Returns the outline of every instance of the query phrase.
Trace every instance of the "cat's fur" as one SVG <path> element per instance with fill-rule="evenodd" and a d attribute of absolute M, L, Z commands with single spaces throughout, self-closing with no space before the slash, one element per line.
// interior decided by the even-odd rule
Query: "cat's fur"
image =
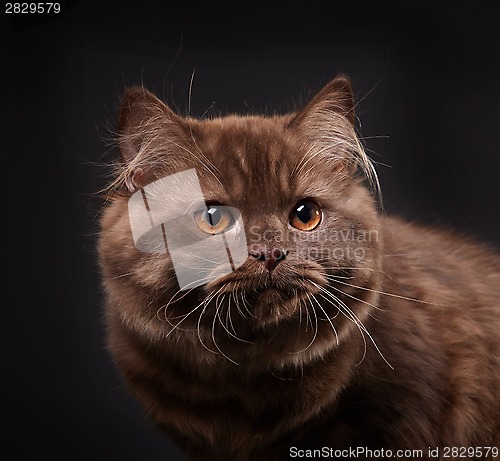
<path fill-rule="evenodd" d="M 132 88 L 124 94 L 118 124 L 122 164 L 114 185 L 114 193 L 104 210 L 99 248 L 106 302 L 109 346 L 116 365 L 153 422 L 193 460 L 288 460 L 290 447 L 305 449 L 360 447 L 395 449 L 423 449 L 426 455 L 429 447 L 499 446 L 500 437 L 500 257 L 490 249 L 450 232 L 417 226 L 380 213 L 366 182 L 377 185 L 375 175 L 355 133 L 352 95 L 348 79 L 340 77 L 332 81 L 300 111 L 282 116 L 231 116 L 203 120 L 180 117 L 144 88 Z M 195 167 L 206 199 L 240 209 L 249 243 L 248 261 L 229 275 L 194 290 L 179 292 L 169 255 L 140 253 L 134 246 L 127 211 L 127 199 L 136 190 L 156 179 Z M 305 197 L 312 198 L 323 208 L 316 240 L 289 225 L 289 213 L 297 202 Z M 286 254 L 271 273 L 256 255 L 274 248 Z"/>

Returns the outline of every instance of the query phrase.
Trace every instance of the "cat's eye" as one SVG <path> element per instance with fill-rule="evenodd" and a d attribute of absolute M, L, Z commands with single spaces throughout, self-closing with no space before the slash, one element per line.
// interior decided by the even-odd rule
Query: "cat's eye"
<path fill-rule="evenodd" d="M 295 228 L 304 231 L 312 231 L 320 224 L 322 217 L 321 209 L 317 203 L 310 199 L 302 199 L 293 208 L 290 214 L 289 219 L 290 224 Z"/>
<path fill-rule="evenodd" d="M 194 214 L 195 221 L 198 227 L 205 233 L 213 235 L 222 233 L 229 229 L 234 222 L 234 217 L 226 206 L 212 205 L 208 205 L 206 210 L 199 211 Z"/>

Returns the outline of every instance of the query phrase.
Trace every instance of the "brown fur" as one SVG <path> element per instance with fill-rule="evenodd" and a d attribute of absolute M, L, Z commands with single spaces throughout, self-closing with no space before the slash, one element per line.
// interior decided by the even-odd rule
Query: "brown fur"
<path fill-rule="evenodd" d="M 143 88 L 130 89 L 124 97 L 119 122 L 123 168 L 113 185 L 115 194 L 104 210 L 99 250 L 105 291 L 110 350 L 120 371 L 151 419 L 194 460 L 263 460 L 288 459 L 290 446 L 306 449 L 361 447 L 393 449 L 423 449 L 426 455 L 429 447 L 499 446 L 500 436 L 500 257 L 489 249 L 455 234 L 407 223 L 380 213 L 363 177 L 377 185 L 374 172 L 355 134 L 352 97 L 348 81 L 340 76 L 324 88 L 302 111 L 280 117 L 232 116 L 207 120 L 181 118 Z M 131 193 L 154 179 L 196 167 L 206 200 L 229 205 L 241 210 L 249 245 L 249 259 L 233 273 L 197 289 L 179 293 L 169 254 L 152 255 L 139 252 L 133 244 L 126 206 Z M 344 231 L 344 238 L 321 244 L 289 226 L 288 217 L 293 206 L 304 197 L 314 198 L 324 211 L 320 228 L 330 233 Z M 251 253 L 272 247 L 288 253 L 271 274 Z M 182 317 L 218 289 L 219 295 L 187 317 Z M 352 246 L 362 250 L 362 258 L 347 255 Z M 333 250 L 344 256 L 332 259 Z"/>

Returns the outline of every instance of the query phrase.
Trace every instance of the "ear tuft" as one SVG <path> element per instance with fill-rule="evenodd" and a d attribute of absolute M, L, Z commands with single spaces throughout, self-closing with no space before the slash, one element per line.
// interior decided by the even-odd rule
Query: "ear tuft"
<path fill-rule="evenodd" d="M 136 157 L 140 149 L 143 138 L 140 134 L 152 119 L 169 115 L 170 109 L 154 95 L 143 87 L 133 87 L 126 90 L 122 98 L 119 113 L 117 126 L 119 135 L 119 146 L 123 162 L 127 164 Z"/>
<path fill-rule="evenodd" d="M 307 119 L 316 119 L 319 121 L 328 116 L 329 113 L 342 116 L 353 125 L 355 121 L 354 104 L 354 99 L 351 84 L 348 77 L 341 74 L 324 86 L 297 115 L 293 118 L 291 123 L 295 125 L 302 123 Z"/>
<path fill-rule="evenodd" d="M 166 148 L 169 141 L 179 135 L 182 121 L 173 111 L 153 94 L 144 88 L 140 87 L 131 87 L 123 95 L 119 111 L 117 127 L 118 131 L 118 136 L 117 140 L 120 151 L 123 168 L 122 179 L 129 191 L 133 192 L 154 179 L 154 169 L 158 164 L 159 156 Z"/>
<path fill-rule="evenodd" d="M 340 75 L 323 87 L 302 110 L 292 116 L 288 123 L 288 127 L 297 132 L 300 138 L 306 141 L 309 146 L 307 153 L 300 161 L 295 171 L 298 171 L 313 158 L 315 162 L 322 161 L 324 165 L 329 165 L 336 171 L 352 176 L 361 171 L 380 197 L 380 188 L 376 172 L 357 135 L 355 127 L 354 100 L 350 82 L 346 76 Z"/>

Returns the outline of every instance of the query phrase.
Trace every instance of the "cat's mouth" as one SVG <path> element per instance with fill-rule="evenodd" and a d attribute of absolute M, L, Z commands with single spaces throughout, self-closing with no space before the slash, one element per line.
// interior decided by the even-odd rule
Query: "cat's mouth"
<path fill-rule="evenodd" d="M 228 295 L 233 300 L 233 304 L 242 311 L 246 321 L 254 323 L 258 326 L 263 326 L 296 316 L 300 316 L 300 309 L 309 302 L 310 298 L 319 292 L 321 287 L 325 282 L 324 276 L 317 270 L 302 271 L 298 273 L 290 270 L 275 271 L 271 274 L 257 271 L 253 273 L 246 272 L 245 275 L 234 273 L 213 283 L 208 287 L 211 292 Z"/>

